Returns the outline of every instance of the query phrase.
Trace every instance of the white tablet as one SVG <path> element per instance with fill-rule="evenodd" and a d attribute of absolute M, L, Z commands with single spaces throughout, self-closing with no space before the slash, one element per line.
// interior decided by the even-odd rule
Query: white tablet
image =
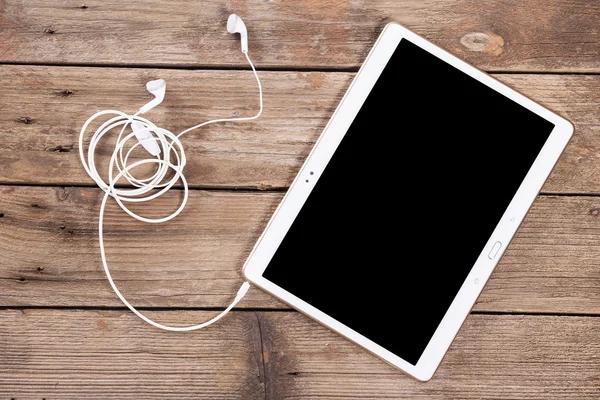
<path fill-rule="evenodd" d="M 503 253 L 573 133 L 571 123 L 397 24 L 388 24 L 383 31 L 246 262 L 243 271 L 249 281 L 419 380 L 430 380 Z"/>

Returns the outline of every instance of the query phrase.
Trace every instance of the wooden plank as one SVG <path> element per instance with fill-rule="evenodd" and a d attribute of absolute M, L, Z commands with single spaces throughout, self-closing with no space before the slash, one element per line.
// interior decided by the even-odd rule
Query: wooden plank
<path fill-rule="evenodd" d="M 600 21 L 600 9 L 597 3 L 586 0 L 523 0 L 518 2 L 465 0 L 460 2 L 449 0 L 366 1 L 318 0 L 251 2 L 235 2 L 205 1 L 200 5 L 192 0 L 147 0 L 142 4 L 112 0 L 32 0 L 17 2 L 4 2 L 0 10 L 0 62 L 123 65 L 158 65 L 191 67 L 214 66 L 245 66 L 246 62 L 240 52 L 239 40 L 225 31 L 226 19 L 233 11 L 243 17 L 250 31 L 250 52 L 261 67 L 306 68 L 358 68 L 384 25 L 393 19 L 479 67 L 488 70 L 596 72 L 600 70 L 600 42 L 597 28 Z"/>
<path fill-rule="evenodd" d="M 144 324 L 129 312 L 80 310 L 1 310 L 0 316 L 0 394 L 3 398 L 73 399 L 96 397 L 100 392 L 104 398 L 146 399 L 298 398 L 309 399 L 356 398 L 566 399 L 575 398 L 591 399 L 600 397 L 600 359 L 599 318 L 542 316 L 470 315 L 432 381 L 424 385 L 413 380 L 329 330 L 295 312 L 259 312 L 234 312 L 216 326 L 194 333 L 163 332 Z M 215 313 L 183 311 L 159 311 L 151 314 L 166 323 L 186 323 L 200 320 Z"/>
<path fill-rule="evenodd" d="M 93 184 L 81 166 L 77 149 L 79 131 L 87 118 L 97 111 L 108 108 L 133 112 L 150 99 L 144 88 L 145 81 L 163 76 L 168 82 L 167 96 L 162 106 L 147 114 L 155 123 L 176 132 L 208 119 L 238 115 L 251 115 L 257 107 L 257 94 L 254 79 L 248 71 L 194 71 L 0 66 L 0 80 L 4 93 L 0 100 L 0 134 L 3 150 L 0 154 L 0 183 L 28 184 L 33 183 L 75 185 Z M 189 160 L 184 174 L 193 187 L 283 188 L 289 185 L 329 119 L 353 77 L 352 73 L 329 73 L 261 72 L 265 90 L 265 114 L 258 120 L 241 124 L 212 125 L 184 136 L 183 141 Z M 600 194 L 600 179 L 597 144 L 600 140 L 600 128 L 597 106 L 600 101 L 600 76 L 534 75 L 500 75 L 498 78 L 570 119 L 576 127 L 575 136 L 544 188 L 545 192 Z M 106 164 L 111 149 L 108 143 L 99 149 L 99 168 Z"/>
<path fill-rule="evenodd" d="M 165 332 L 143 323 L 130 313 L 118 311 L 34 310 L 1 310 L 0 315 L 0 397 L 7 399 L 76 399 L 87 398 L 152 399 L 264 399 L 263 371 L 260 333 L 256 316 L 252 313 L 233 312 L 220 322 L 219 326 L 192 333 Z M 211 312 L 178 311 L 174 312 L 154 312 L 153 316 L 167 323 L 180 324 L 210 318 Z"/>
<path fill-rule="evenodd" d="M 180 216 L 166 224 L 148 225 L 129 218 L 112 201 L 106 210 L 106 246 L 111 270 L 118 286 L 134 305 L 145 307 L 225 307 L 242 282 L 241 269 L 246 258 L 281 198 L 281 193 L 254 193 L 215 191 L 192 191 L 187 208 Z M 72 306 L 77 307 L 122 306 L 108 285 L 101 265 L 97 237 L 98 210 L 101 193 L 98 188 L 0 187 L 0 294 L 0 306 Z M 534 205 L 492 276 L 475 307 L 476 311 L 600 314 L 600 239 L 599 220 L 600 197 L 554 197 L 542 196 Z M 287 308 L 259 289 L 252 288 L 239 307 L 268 308 Z M 143 215 L 163 215 L 175 209 L 180 191 L 139 209 Z"/>
<path fill-rule="evenodd" d="M 258 109 L 258 91 L 252 74 L 247 71 L 194 71 L 37 67 L 6 66 L 0 68 L 0 79 L 6 90 L 0 100 L 0 121 L 7 124 L 0 128 L 4 151 L 0 154 L 0 183 L 93 184 L 82 168 L 77 149 L 80 129 L 88 117 L 103 109 L 118 109 L 133 113 L 153 97 L 145 91 L 145 82 L 161 77 L 167 80 L 167 98 L 161 107 L 145 115 L 159 125 L 176 132 L 210 119 L 254 114 Z M 183 136 L 188 162 L 184 173 L 192 186 L 202 186 L 269 188 L 288 186 L 324 126 L 352 77 L 347 74 L 266 73 L 261 73 L 265 90 L 265 114 L 259 121 L 211 125 Z M 104 147 L 98 147 L 99 170 L 103 172 L 114 147 L 109 140 Z"/>
<path fill-rule="evenodd" d="M 427 383 L 417 382 L 329 330 L 297 313 L 259 313 L 263 339 L 267 398 L 314 399 L 361 399 L 365 398 L 448 399 L 595 399 L 600 398 L 600 334 L 600 318 L 590 317 L 488 315 L 470 315 L 432 380 Z M 390 321 L 390 329 L 402 329 L 402 321 Z"/>
<path fill-rule="evenodd" d="M 244 261 L 281 198 L 282 193 L 267 193 L 263 194 L 193 191 L 183 212 L 176 218 L 164 224 L 147 224 L 130 218 L 113 202 L 107 206 L 105 218 L 105 248 L 112 275 L 123 294 L 137 307 L 225 307 L 231 302 L 243 280 L 241 270 Z M 98 241 L 98 212 L 103 193 L 99 189 L 19 187 L 0 187 L 0 211 L 4 216 L 0 221 L 0 296 L 0 305 L 35 306 L 122 306 L 108 285 L 102 266 Z M 155 201 L 135 208 L 145 216 L 165 216 L 177 208 L 182 192 L 175 190 Z M 253 290 L 243 302 L 244 307 L 259 307 L 279 304 L 261 290 Z"/>

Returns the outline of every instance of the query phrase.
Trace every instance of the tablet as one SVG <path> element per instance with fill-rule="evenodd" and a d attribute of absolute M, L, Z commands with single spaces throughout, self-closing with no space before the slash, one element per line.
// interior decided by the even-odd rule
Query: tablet
<path fill-rule="evenodd" d="M 385 27 L 243 267 L 249 281 L 417 379 L 425 381 L 431 378 L 573 133 L 571 123 L 394 22 Z M 476 333 L 468 340 L 478 340 Z"/>

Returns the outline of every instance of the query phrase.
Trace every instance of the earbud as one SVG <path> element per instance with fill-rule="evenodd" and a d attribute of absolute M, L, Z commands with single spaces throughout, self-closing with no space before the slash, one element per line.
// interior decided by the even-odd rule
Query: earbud
<path fill-rule="evenodd" d="M 135 121 L 131 123 L 133 132 L 144 148 L 153 156 L 160 154 L 160 149 L 151 132 L 140 122 Z M 161 104 L 164 99 L 166 91 L 166 82 L 162 78 L 157 80 L 149 81 L 146 85 L 147 91 L 156 97 L 139 109 L 139 113 L 142 114 Z"/>
<path fill-rule="evenodd" d="M 239 16 L 235 14 L 231 14 L 228 19 L 227 24 L 227 31 L 232 34 L 239 33 L 241 38 L 241 46 L 243 54 L 248 52 L 248 36 L 247 29 L 243 21 Z"/>
<path fill-rule="evenodd" d="M 139 109 L 141 114 L 145 113 L 162 103 L 164 99 L 166 91 L 166 83 L 163 79 L 161 79 L 150 81 L 145 85 L 148 91 L 156 97 L 154 99 Z"/>

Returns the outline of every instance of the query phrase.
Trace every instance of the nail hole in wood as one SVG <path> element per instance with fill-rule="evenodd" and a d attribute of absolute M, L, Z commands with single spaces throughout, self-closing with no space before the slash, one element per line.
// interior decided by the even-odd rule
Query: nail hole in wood
<path fill-rule="evenodd" d="M 74 145 L 70 144 L 72 145 L 60 145 L 55 147 L 47 148 L 46 150 L 50 152 L 66 153 L 70 152 L 74 149 Z"/>
<path fill-rule="evenodd" d="M 32 118 L 28 117 L 19 117 L 16 121 L 25 124 L 31 124 L 35 122 L 36 121 Z"/>
<path fill-rule="evenodd" d="M 59 91 L 57 94 L 60 96 L 64 97 L 68 97 L 74 94 L 74 92 L 70 90 L 66 89 L 65 90 Z"/>

